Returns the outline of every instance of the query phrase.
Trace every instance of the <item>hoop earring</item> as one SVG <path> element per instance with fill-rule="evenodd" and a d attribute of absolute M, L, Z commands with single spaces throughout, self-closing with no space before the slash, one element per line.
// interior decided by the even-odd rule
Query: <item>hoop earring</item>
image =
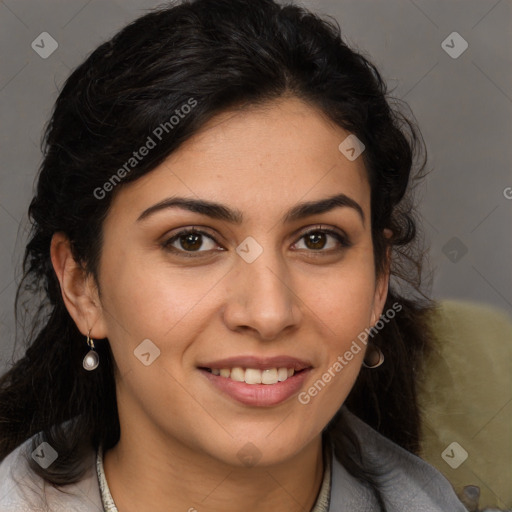
<path fill-rule="evenodd" d="M 99 364 L 99 358 L 98 353 L 94 350 L 95 348 L 93 340 L 89 337 L 90 329 L 86 341 L 89 346 L 91 350 L 86 354 L 83 360 L 83 366 L 86 371 L 91 371 L 97 368 Z"/>
<path fill-rule="evenodd" d="M 364 359 L 362 365 L 367 368 L 372 369 L 376 368 L 382 365 L 385 359 L 384 355 L 382 351 L 378 346 L 372 345 L 369 353 Z M 377 355 L 378 359 L 374 356 Z"/>

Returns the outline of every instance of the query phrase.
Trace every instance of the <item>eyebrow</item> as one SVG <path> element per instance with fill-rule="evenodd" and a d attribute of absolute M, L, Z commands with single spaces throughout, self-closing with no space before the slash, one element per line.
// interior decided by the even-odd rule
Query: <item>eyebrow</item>
<path fill-rule="evenodd" d="M 201 199 L 197 199 L 182 197 L 170 197 L 159 202 L 143 211 L 137 219 L 137 222 L 147 218 L 153 214 L 160 211 L 171 208 L 181 208 L 196 213 L 208 216 L 212 218 L 240 225 L 243 221 L 243 213 L 239 210 L 230 208 L 219 203 Z M 365 222 L 365 217 L 363 209 L 355 200 L 344 194 L 338 194 L 321 200 L 300 203 L 288 210 L 282 218 L 282 223 L 287 223 L 303 219 L 310 216 L 325 213 L 339 207 L 347 207 L 356 211 L 359 215 L 364 226 Z"/>

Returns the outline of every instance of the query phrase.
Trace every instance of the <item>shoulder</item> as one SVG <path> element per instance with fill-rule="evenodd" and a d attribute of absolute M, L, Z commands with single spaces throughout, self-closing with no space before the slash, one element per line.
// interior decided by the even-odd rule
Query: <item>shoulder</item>
<path fill-rule="evenodd" d="M 32 456 L 32 437 L 20 445 L 0 462 L 0 511 L 5 512 L 24 512 L 28 510 L 38 512 L 102 512 L 101 499 L 95 468 L 95 454 L 93 450 L 89 453 L 87 462 L 89 469 L 84 477 L 78 483 L 62 486 L 57 489 L 34 472 L 29 466 L 28 461 Z M 40 453 L 44 456 L 44 451 Z"/>
<path fill-rule="evenodd" d="M 412 510 L 424 512 L 467 512 L 464 506 L 457 497 L 451 485 L 445 477 L 433 467 L 415 455 L 402 448 L 382 435 L 344 408 L 344 415 L 360 441 L 362 452 L 368 468 L 377 471 L 379 486 L 387 507 L 394 512 L 408 512 Z M 351 510 L 364 511 L 374 510 L 375 505 L 371 494 L 357 481 L 347 473 L 334 456 L 334 464 L 332 486 L 332 511 L 336 510 L 346 503 L 347 493 L 350 498 Z"/>

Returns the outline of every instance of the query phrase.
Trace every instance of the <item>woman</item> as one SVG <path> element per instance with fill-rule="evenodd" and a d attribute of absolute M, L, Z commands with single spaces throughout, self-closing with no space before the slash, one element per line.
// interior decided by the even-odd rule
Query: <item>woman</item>
<path fill-rule="evenodd" d="M 44 292 L 26 355 L 1 378 L 1 510 L 58 510 L 289 511 L 388 510 L 464 511 L 447 480 L 416 456 L 420 436 L 414 379 L 431 340 L 426 317 L 432 304 L 409 293 L 419 289 L 420 256 L 415 252 L 416 228 L 410 202 L 414 165 L 421 139 L 414 126 L 390 106 L 381 76 L 369 61 L 342 43 L 337 26 L 295 6 L 282 7 L 270 0 L 199 0 L 162 8 L 140 18 L 97 49 L 70 76 L 60 94 L 45 136 L 46 150 L 30 212 L 34 227 L 25 254 L 25 277 L 18 294 Z"/>

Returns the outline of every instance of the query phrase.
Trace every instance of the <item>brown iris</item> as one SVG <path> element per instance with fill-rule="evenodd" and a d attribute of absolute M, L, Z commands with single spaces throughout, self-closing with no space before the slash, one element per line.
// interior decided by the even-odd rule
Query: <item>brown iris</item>
<path fill-rule="evenodd" d="M 188 234 L 180 236 L 179 240 L 183 248 L 187 250 L 196 250 L 200 248 L 202 243 L 202 235 L 198 233 L 188 233 Z"/>
<path fill-rule="evenodd" d="M 325 245 L 325 243 L 326 233 L 316 232 L 315 233 L 311 233 L 306 235 L 305 238 L 305 242 L 308 247 L 308 248 L 315 249 L 322 249 Z M 311 243 L 311 245 L 308 244 Z"/>

